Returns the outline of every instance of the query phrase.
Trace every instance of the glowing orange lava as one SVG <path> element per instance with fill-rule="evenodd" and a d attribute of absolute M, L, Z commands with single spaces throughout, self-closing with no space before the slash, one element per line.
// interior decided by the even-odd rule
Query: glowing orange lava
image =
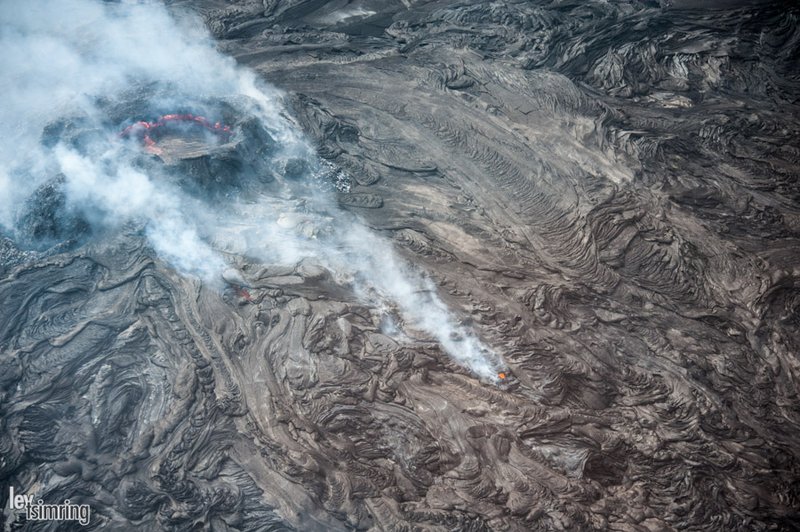
<path fill-rule="evenodd" d="M 161 151 L 158 147 L 156 142 L 152 137 L 152 133 L 158 129 L 172 123 L 191 123 L 202 127 L 211 132 L 227 139 L 232 135 L 232 131 L 230 127 L 219 122 L 212 123 L 204 117 L 191 114 L 168 114 L 160 117 L 155 121 L 150 122 L 146 121 L 138 121 L 127 127 L 120 133 L 120 137 L 125 138 L 133 136 L 138 136 L 141 140 L 144 146 L 145 151 L 158 155 Z"/>

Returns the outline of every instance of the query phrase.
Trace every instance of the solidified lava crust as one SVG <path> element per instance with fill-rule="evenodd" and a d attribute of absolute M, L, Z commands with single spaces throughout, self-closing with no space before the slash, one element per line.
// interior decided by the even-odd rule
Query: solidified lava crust
<path fill-rule="evenodd" d="M 800 9 L 778 2 L 520 2 L 240 0 L 233 2 L 166 2 L 177 16 L 186 8 L 202 17 L 221 51 L 284 91 L 289 111 L 337 182 L 334 199 L 339 208 L 389 240 L 401 258 L 428 273 L 443 302 L 505 361 L 507 376 L 497 385 L 476 378 L 423 333 L 400 337 L 387 331 L 385 315 L 308 261 L 279 269 L 231 249 L 229 259 L 240 270 L 221 291 L 180 273 L 155 255 L 141 232 L 120 228 L 78 238 L 48 254 L 30 250 L 6 237 L 0 243 L 0 502 L 7 509 L 7 485 L 93 506 L 92 528 L 162 530 L 793 530 L 800 521 L 800 81 Z M 31 210 L 29 228 L 60 242 L 81 220 L 62 227 L 41 208 Z M 202 154 L 192 163 L 208 181 L 232 163 Z M 288 160 L 278 176 L 291 185 L 307 174 L 303 160 Z M 235 165 L 261 156 L 252 139 L 241 143 Z M 57 179 L 38 193 L 58 209 Z M 314 240 L 318 231 L 294 214 L 289 221 Z M 44 530 L 30 522 L 14 528 Z"/>

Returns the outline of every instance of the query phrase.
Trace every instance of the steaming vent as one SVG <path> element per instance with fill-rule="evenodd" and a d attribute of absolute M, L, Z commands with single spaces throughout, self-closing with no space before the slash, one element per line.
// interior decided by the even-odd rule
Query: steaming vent
<path fill-rule="evenodd" d="M 280 149 L 273 132 L 267 130 L 263 121 L 252 112 L 254 103 L 243 96 L 232 99 L 215 99 L 193 105 L 191 101 L 172 106 L 180 111 L 163 113 L 163 107 L 155 109 L 146 102 L 134 101 L 109 109 L 109 120 L 118 124 L 116 138 L 135 151 L 147 155 L 161 166 L 160 172 L 172 175 L 180 184 L 192 189 L 198 187 L 204 192 L 220 192 L 228 194 L 235 190 L 259 189 L 279 176 L 276 158 Z M 151 166 L 151 162 L 143 159 L 141 166 Z"/>
<path fill-rule="evenodd" d="M 199 100 L 176 95 L 166 99 L 162 94 L 139 89 L 135 97 L 103 98 L 95 102 L 97 112 L 88 112 L 75 108 L 44 124 L 40 132 L 39 145 L 50 154 L 67 154 L 80 162 L 81 171 L 61 160 L 43 171 L 41 183 L 26 199 L 14 222 L 18 242 L 27 249 L 60 251 L 79 244 L 97 227 L 112 225 L 128 217 L 146 219 L 154 226 L 164 220 L 168 210 L 180 204 L 180 194 L 187 193 L 200 203 L 223 196 L 227 198 L 273 191 L 274 182 L 292 170 L 291 179 L 303 178 L 306 166 L 298 164 L 289 165 L 276 138 L 280 134 L 269 129 L 253 100 L 244 96 Z M 129 199 L 137 194 L 156 194 L 160 199 L 146 202 L 150 211 L 139 207 L 130 212 L 114 203 L 118 191 L 124 188 Z M 138 176 L 138 184 L 128 183 L 123 176 Z"/>

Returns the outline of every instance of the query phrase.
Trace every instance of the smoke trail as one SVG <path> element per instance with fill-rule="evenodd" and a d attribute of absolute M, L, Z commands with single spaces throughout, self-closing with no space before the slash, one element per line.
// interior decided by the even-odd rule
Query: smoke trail
<path fill-rule="evenodd" d="M 436 288 L 430 280 L 422 277 L 397 257 L 388 242 L 365 230 L 363 226 L 356 226 L 346 233 L 346 239 L 366 264 L 365 272 L 371 272 L 365 280 L 387 299 L 397 302 L 403 314 L 411 326 L 430 333 L 453 359 L 472 370 L 476 375 L 489 380 L 497 380 L 497 373 L 505 367 L 500 357 L 483 345 L 473 332 L 463 326 L 459 325 L 445 305 L 436 295 Z"/>
<path fill-rule="evenodd" d="M 390 244 L 338 209 L 333 201 L 304 184 L 291 184 L 281 179 L 281 171 L 291 160 L 302 161 L 306 177 L 321 171 L 320 162 L 284 110 L 279 93 L 216 51 L 200 21 L 188 17 L 175 21 L 159 3 L 105 4 L 88 0 L 37 0 L 29 3 L 0 3 L 0 44 L 6 52 L 0 58 L 0 86 L 6 102 L 0 111 L 1 130 L 15 132 L 16 143 L 0 143 L 0 225 L 19 237 L 26 229 L 20 225 L 28 199 L 40 187 L 63 177 L 62 193 L 68 211 L 78 213 L 93 227 L 111 228 L 130 221 L 140 222 L 153 249 L 176 269 L 210 284 L 220 283 L 226 264 L 221 251 L 236 251 L 272 264 L 293 265 L 311 257 L 339 279 L 348 279 L 363 298 L 378 306 L 394 306 L 407 326 L 432 336 L 450 356 L 482 378 L 494 381 L 503 364 L 470 330 L 460 325 L 437 295 L 431 282 L 395 256 Z M 183 109 L 240 120 L 236 147 L 259 166 L 242 170 L 238 183 L 256 184 L 277 180 L 245 201 L 225 191 L 227 208 L 222 208 L 189 177 L 174 176 L 175 170 L 143 156 L 139 138 L 121 138 L 119 132 L 139 120 L 146 120 Z M 243 248 L 233 244 L 243 226 L 249 227 Z"/>

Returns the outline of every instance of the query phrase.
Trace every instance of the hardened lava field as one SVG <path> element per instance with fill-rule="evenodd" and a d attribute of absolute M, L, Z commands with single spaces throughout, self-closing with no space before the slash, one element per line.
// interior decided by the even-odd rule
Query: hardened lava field
<path fill-rule="evenodd" d="M 2 203 L 5 234 L 0 245 L 0 502 L 7 509 L 7 485 L 50 501 L 91 505 L 90 529 L 195 530 L 721 530 L 795 530 L 800 519 L 800 179 L 800 28 L 798 7 L 778 2 L 703 1 L 463 2 L 172 1 L 136 7 L 71 0 L 77 10 L 58 14 L 61 25 L 3 6 L 4 48 L 38 50 L 43 36 L 74 45 L 76 59 L 36 71 L 38 52 L 4 70 L 28 91 L 10 88 L 6 121 L 16 104 L 49 108 L 49 98 L 36 99 L 37 78 L 71 88 L 73 67 L 105 72 L 102 84 L 87 74 L 73 93 L 115 98 L 151 81 L 162 95 L 133 110 L 87 112 L 94 149 L 77 150 L 63 141 L 42 145 L 42 123 L 29 136 L 48 166 L 28 165 L 0 183 L 27 211 Z M 193 117 L 151 136 L 132 125 L 190 113 Z M 3 513 L 6 527 L 23 530 L 51 529 Z M 233 101 L 237 113 L 209 112 L 198 103 Z M 77 28 L 99 34 L 104 48 L 85 47 Z M 18 147 L 0 152 L 3 171 L 25 154 Z M 64 189 L 62 200 L 41 188 L 40 174 Z"/>

